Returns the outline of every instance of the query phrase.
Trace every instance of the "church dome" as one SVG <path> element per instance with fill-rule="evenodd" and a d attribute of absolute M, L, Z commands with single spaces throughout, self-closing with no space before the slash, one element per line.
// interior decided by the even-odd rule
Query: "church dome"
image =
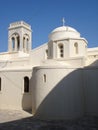
<path fill-rule="evenodd" d="M 61 40 L 69 38 L 80 38 L 80 33 L 75 29 L 71 27 L 67 26 L 63 26 L 59 27 L 53 30 L 49 36 L 49 40 L 55 41 L 56 40 Z"/>

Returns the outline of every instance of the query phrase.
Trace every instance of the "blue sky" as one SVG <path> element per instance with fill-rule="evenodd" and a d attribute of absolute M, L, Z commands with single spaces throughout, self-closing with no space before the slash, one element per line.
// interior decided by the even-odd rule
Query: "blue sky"
<path fill-rule="evenodd" d="M 23 20 L 28 23 L 32 26 L 33 34 L 32 33 L 33 38 L 32 43 L 33 41 L 32 46 L 34 48 L 48 41 L 48 36 L 51 31 L 57 27 L 62 26 L 62 18 L 64 17 L 66 22 L 65 24 L 66 26 L 70 26 L 74 28 L 81 33 L 81 36 L 87 39 L 88 43 L 88 47 L 93 47 L 98 46 L 98 0 L 0 0 L 0 52 L 2 52 L 7 51 L 8 47 L 8 27 L 11 22 L 13 22 Z"/>

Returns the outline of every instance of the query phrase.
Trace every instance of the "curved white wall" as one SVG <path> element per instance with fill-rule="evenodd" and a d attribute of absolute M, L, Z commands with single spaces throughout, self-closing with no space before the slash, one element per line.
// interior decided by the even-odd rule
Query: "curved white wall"
<path fill-rule="evenodd" d="M 75 70 L 70 68 L 54 67 L 35 67 L 34 70 L 34 74 L 35 80 L 34 78 L 35 90 L 35 107 L 36 111 L 35 116 L 40 117 L 40 119 L 71 119 L 76 118 L 82 116 L 84 111 L 83 108 L 83 93 L 81 85 L 82 85 L 81 69 Z M 46 79 L 44 82 L 44 75 L 46 75 Z"/>
<path fill-rule="evenodd" d="M 80 34 L 77 32 L 64 31 L 60 31 L 58 32 L 54 32 L 49 35 L 49 41 L 51 41 L 52 39 L 52 41 L 65 39 L 70 38 L 80 38 Z"/>

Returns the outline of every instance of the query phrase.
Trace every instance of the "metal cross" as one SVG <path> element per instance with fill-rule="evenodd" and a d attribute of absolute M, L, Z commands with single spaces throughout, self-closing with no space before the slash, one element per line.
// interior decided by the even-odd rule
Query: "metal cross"
<path fill-rule="evenodd" d="M 63 26 L 65 26 L 65 20 L 63 16 L 62 23 L 63 21 Z"/>

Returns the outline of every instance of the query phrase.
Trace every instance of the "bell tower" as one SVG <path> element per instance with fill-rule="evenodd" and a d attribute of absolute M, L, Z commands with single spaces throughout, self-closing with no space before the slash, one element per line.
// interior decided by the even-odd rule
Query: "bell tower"
<path fill-rule="evenodd" d="M 18 21 L 20 22 L 11 23 L 8 29 L 9 30 L 8 35 L 8 51 L 11 52 L 16 52 L 21 51 L 25 53 L 28 53 L 31 49 L 32 44 L 31 46 L 32 40 L 32 33 L 31 26 L 23 21 Z"/>

